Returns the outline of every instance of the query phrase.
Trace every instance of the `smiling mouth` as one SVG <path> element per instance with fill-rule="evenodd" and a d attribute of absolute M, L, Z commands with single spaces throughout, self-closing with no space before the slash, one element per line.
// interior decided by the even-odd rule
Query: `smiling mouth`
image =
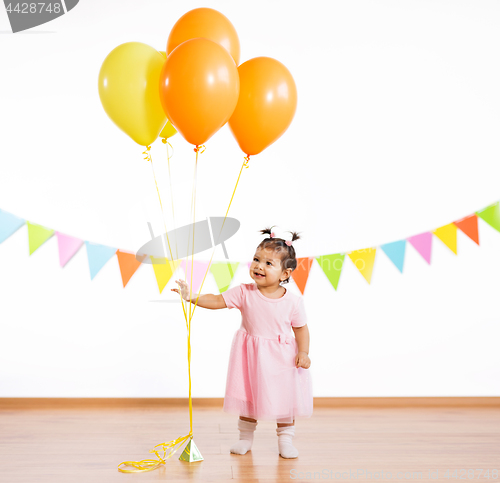
<path fill-rule="evenodd" d="M 255 272 L 253 273 L 258 277 L 262 277 L 263 279 L 264 275 L 259 274 Z"/>

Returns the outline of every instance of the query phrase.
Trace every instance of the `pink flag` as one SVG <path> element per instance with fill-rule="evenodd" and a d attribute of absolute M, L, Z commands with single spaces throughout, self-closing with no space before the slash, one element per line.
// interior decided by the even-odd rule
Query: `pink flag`
<path fill-rule="evenodd" d="M 76 253 L 80 248 L 83 245 L 84 241 L 80 239 L 66 235 L 56 231 L 56 237 L 57 235 L 59 254 L 60 266 L 64 267 L 67 263 Z"/>
<path fill-rule="evenodd" d="M 411 244 L 427 262 L 429 265 L 431 260 L 432 232 L 425 232 L 408 238 L 407 239 Z"/>
<path fill-rule="evenodd" d="M 194 261 L 193 268 L 193 274 L 192 289 L 193 293 L 198 293 L 208 268 L 209 262 Z M 191 284 L 191 261 L 182 260 L 180 265 L 183 270 L 185 274 L 185 278 L 189 288 Z M 207 281 L 205 277 L 205 282 L 203 283 L 204 287 Z"/>

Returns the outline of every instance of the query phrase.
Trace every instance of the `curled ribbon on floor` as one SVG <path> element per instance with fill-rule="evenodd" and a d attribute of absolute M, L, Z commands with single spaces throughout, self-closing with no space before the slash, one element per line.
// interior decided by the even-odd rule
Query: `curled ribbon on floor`
<path fill-rule="evenodd" d="M 188 435 L 176 439 L 169 442 L 158 444 L 148 452 L 156 454 L 158 460 L 145 459 L 140 461 L 127 461 L 123 462 L 118 465 L 118 471 L 126 473 L 134 473 L 151 471 L 166 463 L 166 459 L 170 458 L 179 448 L 181 444 L 188 439 L 194 437 L 191 430 Z M 132 466 L 136 468 L 135 470 L 128 470 L 120 468 L 120 465 Z M 163 450 L 163 456 L 161 457 L 156 449 L 158 446 L 162 446 Z M 165 457 L 167 448 L 171 448 L 169 454 Z M 175 446 L 179 446 L 175 450 L 174 449 Z"/>

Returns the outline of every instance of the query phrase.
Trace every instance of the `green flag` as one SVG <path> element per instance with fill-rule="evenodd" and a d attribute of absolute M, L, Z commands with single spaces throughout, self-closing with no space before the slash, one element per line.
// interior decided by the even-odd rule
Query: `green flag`
<path fill-rule="evenodd" d="M 215 280 L 218 287 L 220 293 L 225 292 L 229 287 L 239 264 L 239 262 L 215 262 L 211 264 L 210 270 Z"/>
<path fill-rule="evenodd" d="M 341 253 L 336 254 L 332 254 L 323 256 L 316 257 L 317 261 L 323 270 L 325 274 L 336 291 L 338 285 L 341 272 L 343 265 L 345 254 Z"/>

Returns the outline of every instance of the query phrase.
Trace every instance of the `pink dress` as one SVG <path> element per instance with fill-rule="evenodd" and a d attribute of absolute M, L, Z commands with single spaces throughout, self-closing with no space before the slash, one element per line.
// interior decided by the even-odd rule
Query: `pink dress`
<path fill-rule="evenodd" d="M 295 368 L 295 358 L 298 351 L 298 345 L 290 327 L 300 327 L 305 325 L 307 321 L 303 299 L 287 290 L 281 298 L 271 299 L 262 294 L 255 283 L 244 283 L 221 293 L 229 309 L 238 308 L 242 315 L 241 325 L 234 335 L 230 356 L 223 410 L 230 413 L 259 420 L 290 422 L 297 418 L 307 418 L 312 415 L 313 409 L 312 383 L 309 369 Z"/>

